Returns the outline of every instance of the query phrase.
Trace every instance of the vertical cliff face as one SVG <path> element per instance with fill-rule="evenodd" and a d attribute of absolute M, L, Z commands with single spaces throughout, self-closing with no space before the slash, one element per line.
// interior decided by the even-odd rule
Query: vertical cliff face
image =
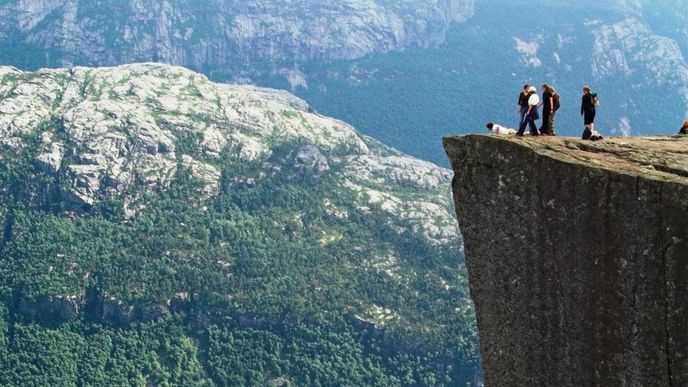
<path fill-rule="evenodd" d="M 678 386 L 688 384 L 688 138 L 654 138 L 614 139 L 593 143 L 561 138 L 529 139 L 472 136 L 445 138 L 444 145 L 455 172 L 453 186 L 459 224 L 464 238 L 472 295 L 476 305 L 486 386 L 524 385 L 572 386 L 589 385 L 644 385 Z"/>
<path fill-rule="evenodd" d="M 446 29 L 453 23 L 465 20 L 473 14 L 475 0 L 436 0 L 423 2 L 379 0 L 371 1 L 352 0 L 338 1 L 325 0 L 311 1 L 300 0 L 244 1 L 210 0 L 206 1 L 170 0 L 151 2 L 136 0 L 105 2 L 75 0 L 33 1 L 0 1 L 0 36 L 12 40 L 17 51 L 35 50 L 40 52 L 32 62 L 33 66 L 86 64 L 91 65 L 108 65 L 146 61 L 160 62 L 208 70 L 233 66 L 248 68 L 262 61 L 293 67 L 294 63 L 310 60 L 353 59 L 373 53 L 397 50 L 412 46 L 426 47 L 444 42 Z"/>

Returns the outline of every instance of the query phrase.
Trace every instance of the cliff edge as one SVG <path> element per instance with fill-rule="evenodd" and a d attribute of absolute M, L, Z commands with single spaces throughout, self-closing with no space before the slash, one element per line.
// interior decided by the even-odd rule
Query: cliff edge
<path fill-rule="evenodd" d="M 615 138 L 593 143 L 567 138 L 515 138 L 468 136 L 444 138 L 444 145 L 454 171 L 453 189 L 460 229 L 464 237 L 471 292 L 475 303 L 487 386 L 525 385 L 560 386 L 605 385 L 679 386 L 688 384 L 688 151 L 688 138 Z"/>

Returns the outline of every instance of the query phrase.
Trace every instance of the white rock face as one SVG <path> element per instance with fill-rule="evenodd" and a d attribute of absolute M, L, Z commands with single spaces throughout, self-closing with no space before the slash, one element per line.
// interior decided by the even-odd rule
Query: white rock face
<path fill-rule="evenodd" d="M 606 24 L 599 22 L 590 22 L 595 38 L 592 55 L 592 72 L 595 79 L 600 80 L 610 77 L 629 76 L 634 73 L 647 74 L 642 83 L 634 86 L 639 89 L 661 87 L 670 90 L 672 94 L 683 100 L 684 104 L 688 105 L 688 63 L 677 41 L 657 34 L 645 23 L 634 17 L 629 17 L 622 21 L 612 24 Z M 627 6 L 633 9 L 633 3 L 629 2 Z"/>
<path fill-rule="evenodd" d="M 237 176 L 232 178 L 236 183 L 252 184 L 284 166 L 263 162 L 269 159 L 275 146 L 295 140 L 305 144 L 291 151 L 285 166 L 314 175 L 338 171 L 342 189 L 351 189 L 357 193 L 359 208 L 375 206 L 407 222 L 417 232 L 438 243 L 455 238 L 458 233 L 451 207 L 450 172 L 429 163 L 408 157 L 369 138 L 360 136 L 352 127 L 342 122 L 313 113 L 305 102 L 284 91 L 212 83 L 204 76 L 182 68 L 156 64 L 137 64 L 110 68 L 75 68 L 71 70 L 43 70 L 33 73 L 25 73 L 12 68 L 0 67 L 0 117 L 0 144 L 15 147 L 23 144 L 20 136 L 42 128 L 41 145 L 35 163 L 44 173 L 63 173 L 67 183 L 63 193 L 76 207 L 92 206 L 108 196 L 123 196 L 128 216 L 135 216 L 135 195 L 128 192 L 130 188 L 164 189 L 172 184 L 181 168 L 199 182 L 199 201 L 218 194 L 221 172 L 215 163 L 226 156 L 240 162 L 260 162 L 267 169 L 256 177 Z M 346 213 L 332 209 L 338 216 L 347 217 Z"/>
<path fill-rule="evenodd" d="M 645 24 L 634 18 L 628 18 L 621 22 L 609 25 L 605 24 L 598 24 L 594 30 L 596 36 L 593 52 L 593 75 L 598 79 L 612 75 L 629 75 L 631 70 L 628 64 L 632 63 L 636 67 L 640 66 L 645 67 L 654 79 L 648 81 L 684 84 L 688 81 L 688 67 L 679 46 L 676 41 L 656 34 Z"/>
<path fill-rule="evenodd" d="M 513 37 L 516 47 L 517 52 L 521 55 L 521 63 L 529 67 L 538 68 L 542 66 L 542 61 L 538 57 L 538 51 L 540 47 L 542 36 L 539 36 L 534 39 L 529 41 L 523 40 L 517 37 Z"/>
<path fill-rule="evenodd" d="M 65 154 L 64 145 L 58 142 L 53 142 L 52 133 L 46 132 L 42 134 L 41 152 L 36 158 L 35 162 L 39 169 L 50 174 L 56 174 L 60 169 L 62 160 Z"/>
<path fill-rule="evenodd" d="M 419 2 L 382 0 L 284 0 L 231 2 L 216 0 L 190 2 L 178 0 L 154 1 L 130 0 L 115 2 L 96 2 L 80 0 L 16 0 L 0 3 L 0 15 L 6 18 L 0 22 L 0 35 L 19 35 L 23 43 L 32 43 L 58 52 L 64 66 L 74 63 L 88 63 L 99 65 L 152 61 L 199 68 L 222 68 L 235 63 L 259 61 L 289 62 L 310 60 L 359 58 L 370 53 L 401 49 L 411 46 L 427 46 L 444 41 L 446 30 L 451 24 L 469 18 L 474 13 L 474 0 L 435 0 Z"/>

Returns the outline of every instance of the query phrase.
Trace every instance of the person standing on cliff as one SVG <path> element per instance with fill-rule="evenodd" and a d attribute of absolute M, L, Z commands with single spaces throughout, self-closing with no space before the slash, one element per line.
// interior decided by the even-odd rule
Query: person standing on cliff
<path fill-rule="evenodd" d="M 522 91 L 519 95 L 516 110 L 520 115 L 519 127 L 524 121 L 525 117 L 528 110 L 528 96 L 529 90 L 531 86 L 527 84 L 525 84 Z"/>
<path fill-rule="evenodd" d="M 548 116 L 547 128 L 548 130 L 547 135 L 556 136 L 555 123 L 556 114 L 560 106 L 560 97 L 553 86 L 549 86 L 550 102 L 550 112 Z"/>
<path fill-rule="evenodd" d="M 552 110 L 552 103 L 550 91 L 550 86 L 546 84 L 541 85 L 542 95 L 542 100 L 540 104 L 543 108 L 542 113 L 542 123 L 539 130 L 540 134 L 545 135 L 549 135 L 550 131 L 549 124 L 549 117 Z"/>
<path fill-rule="evenodd" d="M 539 119 L 538 108 L 539 103 L 540 105 L 540 99 L 537 93 L 537 89 L 533 86 L 530 86 L 528 90 L 528 108 L 527 108 L 524 120 L 521 124 L 518 131 L 516 135 L 519 136 L 523 136 L 526 126 L 529 126 L 531 135 L 535 136 L 539 135 L 539 133 L 535 121 Z"/>
<path fill-rule="evenodd" d="M 584 120 L 585 129 L 591 131 L 595 130 L 594 120 L 596 115 L 596 108 L 593 95 L 589 86 L 584 86 L 581 106 L 581 115 L 583 116 Z"/>

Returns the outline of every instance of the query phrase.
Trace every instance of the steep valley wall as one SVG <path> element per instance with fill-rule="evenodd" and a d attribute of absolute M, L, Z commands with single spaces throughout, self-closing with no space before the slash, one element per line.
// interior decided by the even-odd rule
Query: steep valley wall
<path fill-rule="evenodd" d="M 444 138 L 444 145 L 455 173 L 453 188 L 459 224 L 464 238 L 472 297 L 476 303 L 486 386 L 687 386 L 688 380 L 688 138 L 621 138 L 592 143 L 573 139 L 553 138 L 530 139 L 469 136 Z"/>

